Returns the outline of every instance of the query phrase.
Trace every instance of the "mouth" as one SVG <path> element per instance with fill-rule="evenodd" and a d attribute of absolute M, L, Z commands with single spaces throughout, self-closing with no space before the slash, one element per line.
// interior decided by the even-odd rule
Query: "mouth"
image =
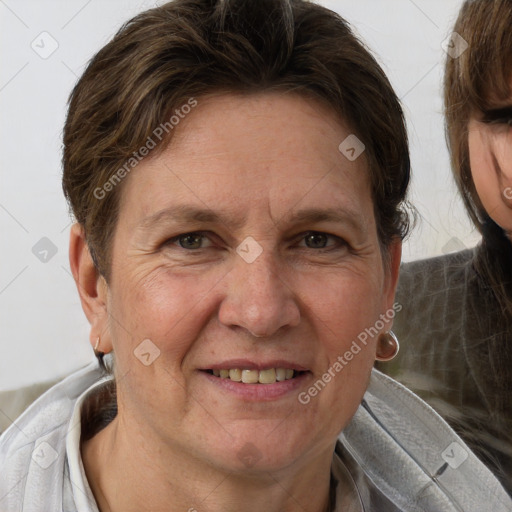
<path fill-rule="evenodd" d="M 306 366 L 284 360 L 262 361 L 258 362 L 246 359 L 234 359 L 217 363 L 208 368 L 204 367 L 198 371 L 204 377 L 206 382 L 221 393 L 233 396 L 246 402 L 251 401 L 272 401 L 293 396 L 310 382 L 313 374 Z"/>
<path fill-rule="evenodd" d="M 289 398 L 293 396 L 310 382 L 314 373 L 306 366 L 284 359 L 271 359 L 257 361 L 249 359 L 241 358 L 225 360 L 199 369 L 199 373 L 212 388 L 207 389 L 216 390 L 226 396 L 232 396 L 245 402 L 265 402 Z"/>
<path fill-rule="evenodd" d="M 246 384 L 256 384 L 267 385 L 299 378 L 302 375 L 309 372 L 288 368 L 276 367 L 278 368 L 254 369 L 235 368 L 225 369 L 214 369 L 202 370 L 218 379 L 227 379 L 234 382 Z"/>

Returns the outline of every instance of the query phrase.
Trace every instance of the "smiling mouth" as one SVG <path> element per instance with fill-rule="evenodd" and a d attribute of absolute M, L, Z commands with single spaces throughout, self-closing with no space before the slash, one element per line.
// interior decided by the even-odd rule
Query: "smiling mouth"
<path fill-rule="evenodd" d="M 279 368 L 273 368 L 260 370 L 254 369 L 240 369 L 222 369 L 206 370 L 207 373 L 221 379 L 228 379 L 232 381 L 248 384 L 272 384 L 296 378 L 303 374 L 308 373 L 305 371 L 299 371 L 291 369 Z"/>

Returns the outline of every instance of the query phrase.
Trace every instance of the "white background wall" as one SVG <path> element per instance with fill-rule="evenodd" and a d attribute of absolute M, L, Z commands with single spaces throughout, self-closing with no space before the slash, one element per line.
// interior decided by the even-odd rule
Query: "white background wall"
<path fill-rule="evenodd" d="M 70 220 L 61 189 L 61 135 L 68 94 L 90 57 L 107 42 L 123 21 L 140 11 L 154 5 L 154 1 L 128 0 L 0 0 L 0 234 L 0 391 L 63 375 L 93 359 L 88 340 L 88 329 L 69 270 L 67 248 Z M 407 117 L 411 143 L 413 176 L 411 199 L 420 212 L 421 220 L 404 249 L 404 260 L 417 259 L 476 244 L 478 237 L 467 221 L 450 175 L 442 121 L 441 80 L 445 54 L 440 45 L 449 33 L 462 0 L 322 0 L 323 4 L 341 13 L 356 29 L 378 57 L 403 102 Z M 32 249 L 37 242 L 35 253 L 48 249 L 47 262 L 40 261 Z M 48 58 L 41 58 L 32 47 L 44 55 L 58 45 Z"/>

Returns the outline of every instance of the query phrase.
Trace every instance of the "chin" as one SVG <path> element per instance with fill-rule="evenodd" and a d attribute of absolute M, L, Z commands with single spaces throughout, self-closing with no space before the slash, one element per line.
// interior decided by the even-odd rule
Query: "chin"
<path fill-rule="evenodd" d="M 295 436 L 287 435 L 284 439 L 282 434 L 273 434 L 268 430 L 262 430 L 243 436 L 238 434 L 237 439 L 232 439 L 219 450 L 221 444 L 217 444 L 213 458 L 217 464 L 221 464 L 225 470 L 240 472 L 273 472 L 281 470 L 293 464 L 307 448 Z"/>

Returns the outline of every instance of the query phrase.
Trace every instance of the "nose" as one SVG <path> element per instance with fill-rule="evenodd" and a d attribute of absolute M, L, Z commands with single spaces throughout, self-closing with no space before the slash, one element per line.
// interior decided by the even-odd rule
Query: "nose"
<path fill-rule="evenodd" d="M 253 263 L 248 263 L 238 256 L 233 269 L 227 276 L 227 290 L 219 311 L 219 319 L 221 323 L 229 327 L 241 327 L 255 337 L 269 337 L 281 330 L 298 325 L 300 320 L 300 311 L 292 289 L 284 280 L 284 276 L 279 274 L 279 269 L 271 256 L 267 256 L 264 251 Z"/>

